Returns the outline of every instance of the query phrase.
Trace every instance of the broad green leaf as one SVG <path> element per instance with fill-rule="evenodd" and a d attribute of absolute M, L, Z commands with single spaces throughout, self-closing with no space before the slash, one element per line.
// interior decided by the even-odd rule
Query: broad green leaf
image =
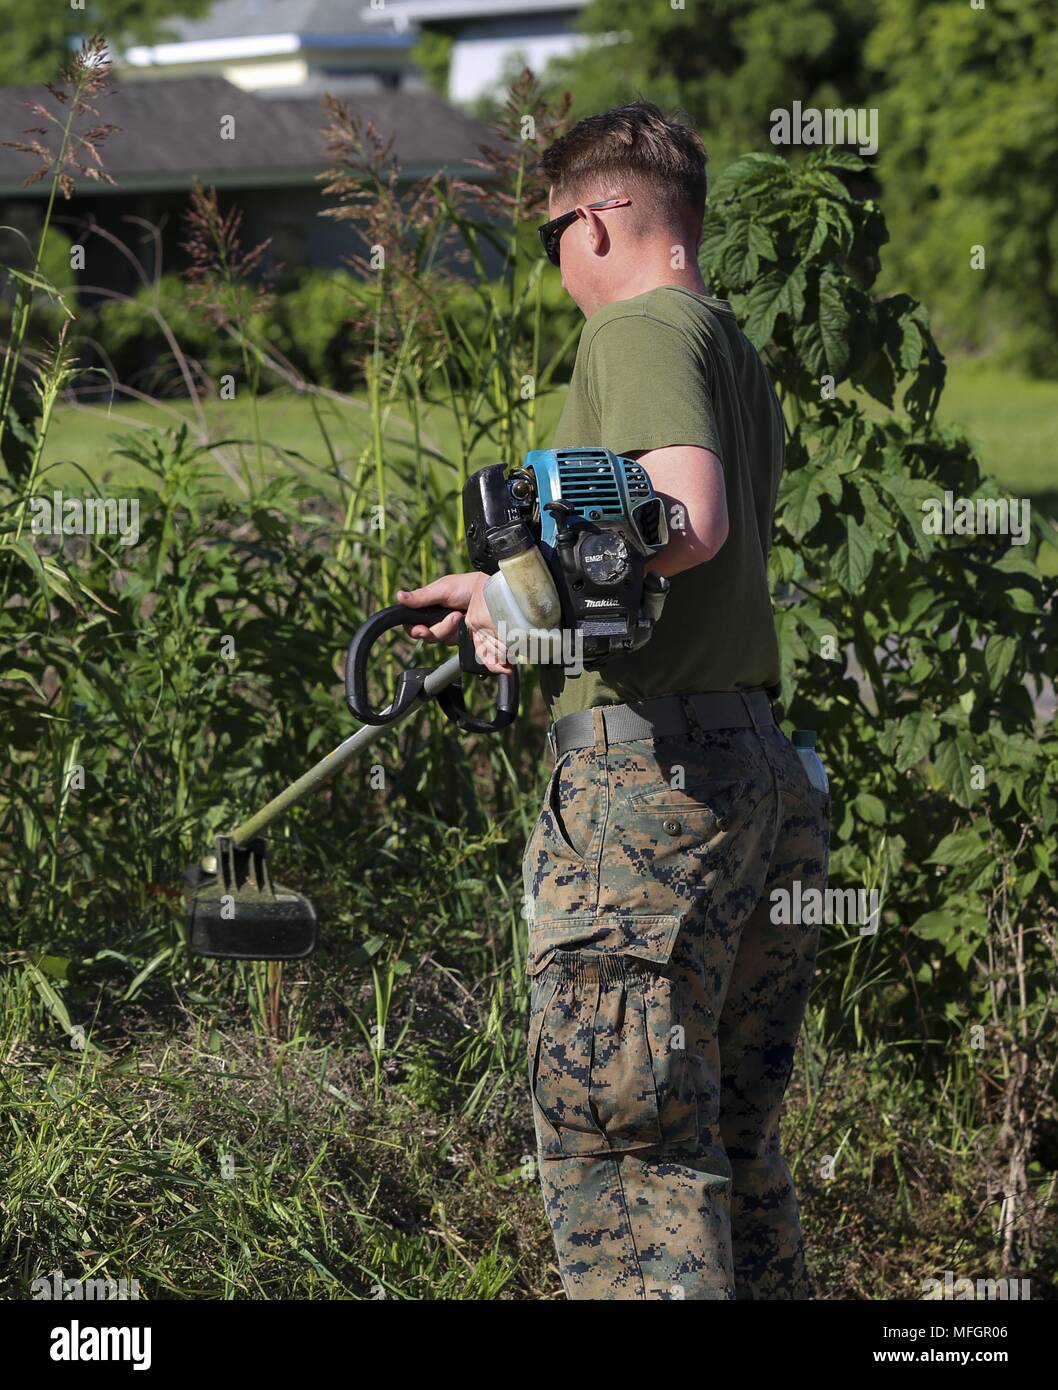
<path fill-rule="evenodd" d="M 825 217 L 817 214 L 809 242 L 803 257 L 804 261 L 811 262 L 822 247 L 826 239 L 829 229 L 829 223 Z"/>
<path fill-rule="evenodd" d="M 951 866 L 969 865 L 990 852 L 977 833 L 969 826 L 944 837 L 925 862 Z"/>
<path fill-rule="evenodd" d="M 945 596 L 938 593 L 923 582 L 912 594 L 908 603 L 907 620 L 909 627 L 914 628 L 924 616 L 935 606 L 945 601 Z"/>
<path fill-rule="evenodd" d="M 797 687 L 797 667 L 808 659 L 808 650 L 800 634 L 798 616 L 795 610 L 786 609 L 777 611 L 775 618 L 776 628 L 780 652 L 780 674 L 784 700 L 792 700 Z"/>
<path fill-rule="evenodd" d="M 770 230 L 760 222 L 750 221 L 746 229 L 746 236 L 747 244 L 758 257 L 772 260 L 776 259 L 777 251 L 774 238 Z"/>
<path fill-rule="evenodd" d="M 948 910 L 943 909 L 924 914 L 918 918 L 911 928 L 914 934 L 925 939 L 945 943 L 953 937 L 958 927 L 958 919 Z"/>
<path fill-rule="evenodd" d="M 818 151 L 813 151 L 813 157 L 818 157 L 820 162 L 829 168 L 836 168 L 843 169 L 853 172 L 861 172 L 869 167 L 863 158 L 852 150 L 836 146 L 827 146 Z"/>
<path fill-rule="evenodd" d="M 846 538 L 839 546 L 835 554 L 832 566 L 832 572 L 836 580 L 846 592 L 852 594 L 860 592 L 871 571 L 876 551 L 875 542 L 869 531 L 850 516 L 846 520 Z"/>
<path fill-rule="evenodd" d="M 887 820 L 887 814 L 885 805 L 880 798 L 871 793 L 863 791 L 854 798 L 853 804 L 861 818 L 871 824 L 880 827 L 884 827 Z"/>
<path fill-rule="evenodd" d="M 937 543 L 936 538 L 925 530 L 922 502 L 937 500 L 938 490 L 936 485 L 924 479 L 911 478 L 889 466 L 884 472 L 874 475 L 874 484 L 893 497 L 905 519 L 912 543 L 919 554 L 927 560 L 931 557 Z"/>
<path fill-rule="evenodd" d="M 1000 573 L 1020 573 L 1037 580 L 1041 577 L 1038 566 L 1026 555 L 1021 547 L 1012 545 L 998 561 L 994 563 L 994 568 Z"/>
<path fill-rule="evenodd" d="M 993 634 L 987 641 L 984 650 L 984 659 L 992 690 L 997 692 L 1010 669 L 1017 649 L 1017 643 L 1014 638 L 997 634 Z"/>
<path fill-rule="evenodd" d="M 844 487 L 843 474 L 848 471 L 847 459 L 835 459 L 831 458 L 816 469 L 815 474 L 821 490 L 827 493 L 836 504 L 841 501 Z"/>
<path fill-rule="evenodd" d="M 777 544 L 772 546 L 769 556 L 769 572 L 773 583 L 790 583 L 795 577 L 798 570 L 798 555 L 789 547 Z"/>
<path fill-rule="evenodd" d="M 788 276 L 778 271 L 771 272 L 753 286 L 746 297 L 745 306 L 747 316 L 743 327 L 748 338 L 759 348 L 767 344 L 772 337 L 779 314 L 787 314 L 795 324 L 799 320 L 804 307 L 805 273 L 800 267 Z"/>
<path fill-rule="evenodd" d="M 898 771 L 905 771 L 929 754 L 933 744 L 940 732 L 939 722 L 928 709 L 921 708 L 900 720 L 897 727 L 899 748 L 896 765 Z"/>
<path fill-rule="evenodd" d="M 814 167 L 807 176 L 807 181 L 816 188 L 827 194 L 833 199 L 841 201 L 851 201 L 850 194 L 841 181 L 821 167 Z"/>
<path fill-rule="evenodd" d="M 864 509 L 865 524 L 877 542 L 884 540 L 894 529 L 895 523 L 891 507 L 883 503 L 874 487 L 862 476 L 857 476 L 854 480 L 854 484 Z"/>
<path fill-rule="evenodd" d="M 838 379 L 843 377 L 848 363 L 849 353 L 849 316 L 843 299 L 840 281 L 835 273 L 828 267 L 821 275 L 819 289 L 819 326 L 827 370 Z"/>
<path fill-rule="evenodd" d="M 963 739 L 959 737 L 942 741 L 934 751 L 934 762 L 939 774 L 960 806 L 969 807 L 977 800 L 979 793 L 972 785 L 971 780 L 974 761 Z"/>
<path fill-rule="evenodd" d="M 789 180 L 790 171 L 786 161 L 778 156 L 761 152 L 755 152 L 744 156 L 724 167 L 713 186 L 710 201 L 714 207 L 721 200 L 743 190 L 745 186 Z"/>
<path fill-rule="evenodd" d="M 809 465 L 805 465 L 788 475 L 783 484 L 782 495 L 783 508 L 782 515 L 783 523 L 789 531 L 794 540 L 800 541 L 818 522 L 820 515 L 819 494 L 823 487 L 819 472 Z"/>
<path fill-rule="evenodd" d="M 63 980 L 67 979 L 72 960 L 68 957 L 44 954 L 33 957 L 33 964 L 45 975 L 51 978 Z"/>
<path fill-rule="evenodd" d="M 917 324 L 911 316 L 907 315 L 901 321 L 900 364 L 905 373 L 913 372 L 921 359 L 924 343 L 921 332 Z"/>
<path fill-rule="evenodd" d="M 1031 614 L 1038 612 L 1038 606 L 1032 594 L 1021 587 L 1006 590 L 1006 595 L 1011 607 L 1020 612 Z"/>
<path fill-rule="evenodd" d="M 1033 869 L 1022 875 L 1018 881 L 1017 888 L 1019 896 L 1026 897 L 1030 894 L 1042 875 L 1039 869 Z"/>

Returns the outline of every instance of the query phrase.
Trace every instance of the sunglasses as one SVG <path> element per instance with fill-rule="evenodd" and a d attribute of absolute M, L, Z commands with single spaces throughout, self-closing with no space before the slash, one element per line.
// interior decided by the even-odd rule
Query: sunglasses
<path fill-rule="evenodd" d="M 578 213 L 575 209 L 555 218 L 540 226 L 538 230 L 544 250 L 550 262 L 556 267 L 560 266 L 560 238 L 566 227 L 576 220 Z M 631 205 L 632 199 L 625 197 L 618 197 L 595 202 L 585 205 L 592 210 L 602 210 Z"/>

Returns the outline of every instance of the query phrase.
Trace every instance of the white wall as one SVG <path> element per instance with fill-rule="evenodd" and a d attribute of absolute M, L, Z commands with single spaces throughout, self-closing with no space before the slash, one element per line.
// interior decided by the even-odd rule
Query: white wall
<path fill-rule="evenodd" d="M 493 90 L 499 82 L 509 56 L 517 52 L 525 54 L 529 66 L 536 72 L 541 72 L 551 57 L 569 54 L 590 41 L 587 36 L 563 32 L 547 34 L 538 33 L 468 36 L 457 38 L 452 49 L 448 96 L 455 103 L 467 102 Z"/>

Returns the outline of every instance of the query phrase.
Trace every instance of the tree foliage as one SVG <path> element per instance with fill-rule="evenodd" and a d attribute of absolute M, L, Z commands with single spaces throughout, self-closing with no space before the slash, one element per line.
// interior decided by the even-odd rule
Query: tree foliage
<path fill-rule="evenodd" d="M 5 36 L 0 51 L 0 83 L 11 84 L 52 80 L 55 72 L 57 56 L 69 51 L 76 40 L 91 32 L 102 31 L 114 46 L 120 41 L 152 42 L 166 36 L 165 21 L 179 16 L 197 17 L 208 11 L 210 0 L 91 0 L 81 9 L 68 3 L 28 5 L 15 0 L 0 0 L 0 31 Z"/>
<path fill-rule="evenodd" d="M 581 21 L 595 43 L 549 69 L 549 81 L 573 88 L 578 116 L 643 95 L 667 108 L 683 108 L 702 131 L 715 168 L 744 150 L 771 151 L 771 111 L 801 107 L 878 109 L 879 154 L 863 178 L 883 197 L 894 242 L 884 287 L 898 286 L 929 300 L 938 331 L 951 346 L 980 350 L 1002 340 L 1009 361 L 1042 376 L 1058 373 L 1053 343 L 1058 322 L 1058 225 L 1054 191 L 1058 184 L 1058 116 L 1053 91 L 1058 62 L 1058 0 L 989 0 L 984 8 L 943 0 L 839 0 L 729 0 L 674 9 L 664 0 L 592 0 Z M 985 269 L 971 270 L 971 248 L 984 246 Z"/>
<path fill-rule="evenodd" d="M 584 13 L 580 26 L 596 40 L 577 56 L 550 69 L 558 85 L 573 89 L 578 117 L 628 100 L 637 92 L 662 105 L 683 107 L 706 134 L 715 163 L 722 164 L 737 151 L 768 148 L 769 111 L 796 98 L 819 105 L 833 104 L 840 94 L 856 105 L 867 89 L 859 55 L 871 26 L 875 6 L 867 0 L 835 0 L 823 7 L 817 0 L 729 0 L 674 9 L 665 1 L 644 4 L 639 0 L 593 0 Z"/>
<path fill-rule="evenodd" d="M 864 55 L 880 87 L 880 175 L 895 245 L 889 263 L 889 282 L 929 297 L 934 316 L 952 342 L 975 349 L 992 348 L 1001 337 L 1006 355 L 1039 375 L 1058 376 L 1058 196 L 1058 107 L 1054 98 L 1058 64 L 1058 2 L 1051 0 L 1026 5 L 1017 0 L 989 0 L 986 11 L 936 0 L 884 0 Z M 971 269 L 973 247 L 983 248 L 983 266 Z"/>

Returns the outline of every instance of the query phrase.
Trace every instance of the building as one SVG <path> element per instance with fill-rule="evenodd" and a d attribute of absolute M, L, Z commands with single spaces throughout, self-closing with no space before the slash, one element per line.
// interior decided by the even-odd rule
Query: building
<path fill-rule="evenodd" d="M 218 0 L 204 18 L 166 20 L 173 37 L 158 44 L 133 46 L 116 57 L 125 79 L 214 75 L 263 96 L 297 93 L 308 95 L 333 90 L 370 92 L 384 88 L 422 87 L 409 58 L 415 35 L 405 26 L 371 24 L 361 16 L 362 0 Z"/>
<path fill-rule="evenodd" d="M 333 93 L 392 140 L 406 181 L 444 171 L 462 178 L 482 178 L 472 163 L 490 132 L 456 106 L 492 92 L 512 65 L 527 62 L 536 69 L 584 40 L 572 28 L 587 0 L 253 0 L 218 0 L 203 19 L 167 19 L 165 42 L 133 46 L 114 55 L 115 89 L 100 117 L 120 128 L 104 145 L 104 162 L 117 187 L 79 178 L 73 199 L 55 206 L 60 227 L 81 242 L 94 224 L 125 244 L 134 240 L 148 276 L 156 272 L 154 242 L 142 235 L 143 223 L 159 228 L 163 269 L 181 265 L 182 216 L 194 178 L 218 189 L 223 207 L 235 200 L 242 210 L 245 245 L 272 238 L 272 256 L 290 269 L 339 266 L 350 251 L 349 227 L 318 215 L 324 203 L 318 176 L 329 164 L 321 134 L 324 93 Z M 50 181 L 22 186 L 34 163 L 21 153 L 0 147 L 0 223 L 20 229 L 31 240 Z M 109 293 L 135 290 L 137 272 L 120 250 L 97 235 L 83 285 Z M 427 88 L 412 59 L 417 39 L 428 32 L 447 36 L 449 60 L 448 102 Z M 26 104 L 48 98 L 36 87 L 0 87 L 0 137 L 17 139 L 35 120 Z M 18 239 L 0 231 L 0 255 L 18 265 L 24 258 Z M 221 135 L 225 119 L 235 129 L 234 140 Z"/>
<path fill-rule="evenodd" d="M 526 65 L 540 73 L 553 57 L 568 55 L 591 40 L 575 31 L 576 19 L 589 0 L 386 0 L 364 5 L 359 14 L 366 27 L 378 32 L 390 32 L 394 38 L 423 31 L 448 37 L 450 47 L 446 96 L 457 104 L 473 103 L 483 96 L 495 96 L 512 69 Z"/>
<path fill-rule="evenodd" d="M 349 226 L 318 214 L 326 204 L 318 175 L 332 165 L 321 131 L 325 119 L 320 93 L 263 97 L 216 75 L 116 80 L 114 92 L 99 102 L 100 118 L 120 128 L 102 146 L 103 163 L 117 187 L 77 176 L 73 198 L 57 201 L 53 214 L 67 236 L 92 248 L 81 288 L 130 293 L 138 286 L 137 272 L 117 247 L 91 230 L 93 223 L 135 250 L 149 276 L 156 272 L 154 239 L 144 234 L 144 223 L 159 229 L 163 270 L 181 265 L 182 217 L 194 179 L 217 188 L 224 209 L 234 201 L 244 211 L 243 244 L 249 246 L 272 237 L 272 256 L 292 270 L 304 267 L 338 267 L 352 248 Z M 341 94 L 348 107 L 392 139 L 405 181 L 447 171 L 459 177 L 482 177 L 470 163 L 489 136 L 488 128 L 428 92 L 378 87 L 373 91 Z M 31 243 L 50 190 L 49 178 L 24 186 L 37 161 L 18 151 L 0 147 L 0 224 L 20 229 Z M 26 106 L 49 98 L 36 86 L 0 86 L 0 134 L 11 140 L 41 122 Z M 6 233 L 0 256 L 14 265 L 24 264 L 24 243 Z"/>

